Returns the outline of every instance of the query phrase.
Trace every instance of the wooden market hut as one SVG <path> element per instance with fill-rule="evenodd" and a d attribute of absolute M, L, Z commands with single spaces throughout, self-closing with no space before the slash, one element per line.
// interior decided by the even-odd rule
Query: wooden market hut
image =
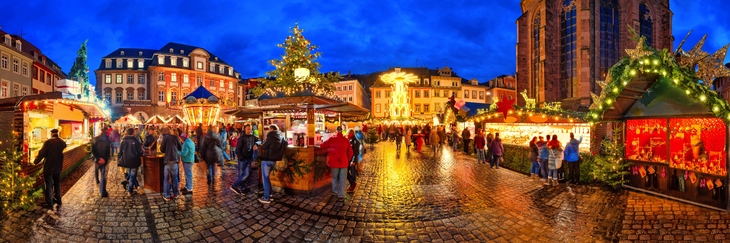
<path fill-rule="evenodd" d="M 285 131 L 291 126 L 291 120 L 295 118 L 302 118 L 306 120 L 307 128 L 305 133 L 306 139 L 303 146 L 295 146 L 296 137 L 287 137 L 290 141 L 285 158 L 291 158 L 289 171 L 307 167 L 311 170 L 301 176 L 284 171 L 272 171 L 272 185 L 283 187 L 287 193 L 309 196 L 316 195 L 326 190 L 331 184 L 331 176 L 328 168 L 324 163 L 326 156 L 326 151 L 321 151 L 318 146 L 318 139 L 323 135 L 324 129 L 322 117 L 333 117 L 341 121 L 345 119 L 352 119 L 360 117 L 366 117 L 369 111 L 364 108 L 351 103 L 339 101 L 324 97 L 304 94 L 295 96 L 286 96 L 280 95 L 275 97 L 263 96 L 259 101 L 259 107 L 253 108 L 242 108 L 225 113 L 241 119 L 257 119 L 260 124 L 266 124 L 264 117 L 268 115 L 277 114 L 284 116 L 284 126 L 279 128 Z M 260 138 L 265 138 L 268 126 L 258 126 Z"/>

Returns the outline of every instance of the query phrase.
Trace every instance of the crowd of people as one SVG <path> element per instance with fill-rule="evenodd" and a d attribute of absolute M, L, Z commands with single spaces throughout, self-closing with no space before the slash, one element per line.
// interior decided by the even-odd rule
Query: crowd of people
<path fill-rule="evenodd" d="M 459 131 L 456 126 L 451 126 L 447 133 L 444 126 L 437 126 L 433 128 L 429 125 L 397 125 L 393 124 L 387 125 L 382 124 L 377 127 L 378 136 L 381 140 L 395 142 L 397 151 L 401 151 L 401 143 L 405 140 L 406 148 L 409 153 L 412 145 L 415 151 L 421 153 L 423 144 L 430 145 L 435 157 L 439 154 L 444 144 L 450 144 L 454 152 L 459 151 L 459 147 L 468 155 L 474 152 L 479 164 L 489 164 L 490 168 L 499 169 L 504 156 L 505 149 L 499 133 L 485 133 L 483 129 L 476 127 L 474 136 L 467 127 Z M 528 159 L 531 164 L 530 178 L 542 179 L 545 185 L 557 185 L 559 180 L 567 179 L 568 183 L 578 184 L 580 180 L 579 168 L 581 160 L 578 148 L 583 138 L 576 139 L 571 132 L 569 141 L 563 146 L 558 140 L 557 135 L 533 137 L 529 144 L 530 152 Z M 565 170 L 566 165 L 568 169 L 568 174 L 566 179 Z"/>

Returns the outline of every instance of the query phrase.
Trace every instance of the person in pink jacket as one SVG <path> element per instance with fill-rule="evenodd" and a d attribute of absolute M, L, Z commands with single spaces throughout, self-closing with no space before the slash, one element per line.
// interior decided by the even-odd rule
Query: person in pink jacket
<path fill-rule="evenodd" d="M 327 164 L 332 170 L 332 186 L 333 194 L 337 194 L 339 199 L 344 199 L 345 195 L 345 184 L 349 162 L 353 155 L 353 151 L 348 139 L 343 136 L 342 131 L 342 127 L 338 126 L 334 137 L 330 138 L 320 145 L 320 148 L 328 152 Z"/>

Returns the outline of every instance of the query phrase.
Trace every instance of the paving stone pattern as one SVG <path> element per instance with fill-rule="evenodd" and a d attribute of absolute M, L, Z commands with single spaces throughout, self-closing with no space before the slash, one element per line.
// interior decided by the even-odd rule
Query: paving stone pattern
<path fill-rule="evenodd" d="M 273 204 L 261 205 L 254 194 L 239 197 L 227 188 L 234 182 L 236 172 L 233 167 L 227 167 L 212 186 L 205 185 L 205 164 L 196 164 L 194 194 L 167 203 L 156 193 L 127 197 L 119 183 L 124 175 L 114 167 L 109 173 L 109 198 L 100 198 L 92 169 L 88 169 L 63 197 L 64 205 L 51 213 L 39 209 L 22 215 L 12 215 L 4 217 L 1 241 L 18 242 L 10 239 L 26 239 L 37 242 L 300 242 L 304 241 L 327 242 L 591 242 L 649 240 L 671 240 L 667 235 L 683 238 L 678 240 L 720 240 L 726 236 L 708 235 L 714 233 L 727 234 L 730 213 L 713 211 L 634 192 L 615 193 L 593 186 L 569 186 L 546 187 L 522 174 L 505 169 L 490 169 L 488 165 L 476 164 L 474 158 L 445 149 L 436 158 L 428 148 L 423 154 L 404 151 L 397 152 L 391 143 L 383 142 L 368 151 L 355 194 L 343 202 L 328 192 L 311 198 L 275 194 Z M 251 189 L 257 190 L 256 175 L 248 180 Z M 660 210 L 669 211 L 677 220 L 672 221 L 666 212 L 659 215 Z M 14 238 L 5 238 L 10 233 Z"/>

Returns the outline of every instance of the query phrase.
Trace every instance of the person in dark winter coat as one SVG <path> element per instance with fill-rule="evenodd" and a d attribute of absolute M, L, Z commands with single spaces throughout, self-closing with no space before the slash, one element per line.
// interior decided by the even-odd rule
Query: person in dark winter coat
<path fill-rule="evenodd" d="M 49 208 L 53 208 L 54 202 L 59 205 L 62 205 L 60 187 L 60 175 L 62 168 L 64 157 L 63 151 L 66 147 L 66 143 L 61 139 L 59 137 L 57 129 L 51 129 L 51 138 L 45 141 L 34 161 L 35 165 L 39 163 L 44 159 L 43 172 L 45 184 L 44 194 L 45 193 L 46 204 L 44 207 Z"/>
<path fill-rule="evenodd" d="M 255 155 L 254 151 L 258 151 L 258 146 L 261 145 L 260 139 L 252 134 L 252 128 L 250 124 L 246 124 L 244 127 L 244 133 L 239 136 L 236 142 L 236 145 L 234 149 L 238 162 L 238 175 L 237 179 L 230 188 L 232 190 L 236 193 L 239 194 L 247 193 L 249 191 L 243 183 L 249 175 L 252 161 L 255 159 Z"/>
<path fill-rule="evenodd" d="M 267 204 L 271 202 L 270 196 L 271 192 L 271 187 L 270 174 L 276 164 L 277 161 L 282 160 L 287 148 L 288 144 L 283 134 L 279 130 L 277 124 L 271 124 L 266 139 L 262 147 L 262 152 L 260 156 L 261 161 L 262 181 L 263 181 L 264 193 L 263 197 L 258 199 L 262 203 Z"/>
<path fill-rule="evenodd" d="M 178 136 L 171 134 L 169 128 L 163 128 L 162 130 L 163 138 L 159 148 L 164 152 L 164 162 L 163 199 L 167 200 L 176 199 L 179 195 L 178 187 L 179 185 L 179 164 L 180 158 L 179 151 L 182 150 L 182 144 Z"/>
<path fill-rule="evenodd" d="M 141 165 L 141 156 L 143 155 L 142 146 L 139 141 L 134 135 L 134 128 L 129 128 L 126 133 L 127 134 L 123 139 L 120 148 L 120 152 L 118 155 L 118 165 L 121 167 L 127 168 L 127 175 L 129 178 L 129 182 L 127 186 L 128 193 L 130 196 L 136 194 L 135 190 L 139 185 L 137 178 L 137 173 L 138 169 Z"/>
<path fill-rule="evenodd" d="M 212 184 L 214 180 L 215 176 L 215 164 L 220 162 L 220 159 L 222 155 L 222 144 L 220 138 L 214 130 L 213 126 L 208 126 L 208 132 L 203 139 L 201 148 L 200 152 L 208 167 L 208 171 L 207 180 L 208 184 Z"/>
<path fill-rule="evenodd" d="M 198 151 L 196 151 L 202 154 L 203 152 L 199 150 L 202 148 L 202 144 L 204 139 L 204 135 L 202 127 L 202 123 L 199 123 L 195 130 L 196 138 L 196 144 Z"/>
<path fill-rule="evenodd" d="M 470 153 L 469 146 L 471 138 L 471 134 L 468 128 L 466 127 L 465 127 L 462 132 L 462 137 L 464 153 L 468 155 Z"/>
<path fill-rule="evenodd" d="M 110 160 L 111 154 L 111 143 L 108 139 L 105 133 L 102 133 L 93 140 L 91 148 L 91 152 L 95 159 L 95 167 L 99 173 L 101 178 L 99 180 L 99 191 L 101 197 L 108 197 L 108 193 L 106 189 L 107 179 L 107 166 Z"/>
<path fill-rule="evenodd" d="M 357 171 L 357 167 L 359 162 L 358 157 L 360 153 L 360 148 L 361 144 L 358 139 L 357 139 L 353 130 L 350 130 L 348 133 L 349 142 L 352 148 L 353 154 L 348 167 L 347 178 L 349 182 L 350 186 L 347 191 L 352 193 L 355 189 L 356 185 Z M 398 131 L 396 136 L 400 136 L 402 141 L 402 134 Z M 398 142 L 398 147 L 400 147 L 400 142 Z"/>
<path fill-rule="evenodd" d="M 491 167 L 495 167 L 495 168 L 499 169 L 499 164 L 500 160 L 503 155 L 504 148 L 502 142 L 501 137 L 500 139 L 499 133 L 495 133 L 495 137 L 494 139 L 489 146 L 492 153 L 493 158 L 491 162 Z"/>

